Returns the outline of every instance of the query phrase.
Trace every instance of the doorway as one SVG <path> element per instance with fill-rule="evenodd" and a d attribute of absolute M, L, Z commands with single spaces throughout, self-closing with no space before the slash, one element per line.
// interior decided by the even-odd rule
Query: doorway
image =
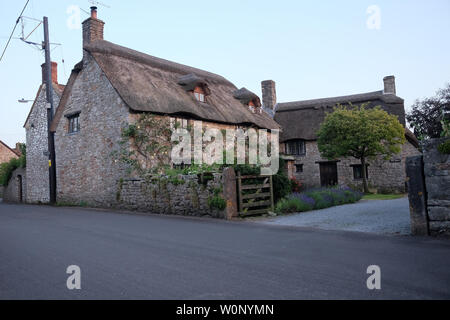
<path fill-rule="evenodd" d="M 22 176 L 20 175 L 17 176 L 18 184 L 18 200 L 21 204 L 23 201 L 23 187 Z"/>
<path fill-rule="evenodd" d="M 319 164 L 320 168 L 320 175 L 321 185 L 322 187 L 326 187 L 333 186 L 338 184 L 337 163 L 335 162 L 324 162 Z"/>

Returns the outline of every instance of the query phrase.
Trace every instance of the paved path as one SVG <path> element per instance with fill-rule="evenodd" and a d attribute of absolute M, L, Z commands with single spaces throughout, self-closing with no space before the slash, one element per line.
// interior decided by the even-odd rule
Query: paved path
<path fill-rule="evenodd" d="M 410 218 L 408 197 L 392 200 L 363 200 L 355 204 L 344 205 L 320 210 L 277 217 L 266 219 L 256 219 L 260 223 L 290 226 L 297 226 L 318 228 L 328 230 L 332 230 L 355 231 L 382 234 L 395 234 L 410 235 Z"/>
<path fill-rule="evenodd" d="M 361 233 L 328 231 L 264 225 L 250 222 L 231 222 L 209 219 L 121 214 L 89 209 L 0 204 L 0 299 L 100 299 L 307 299 L 326 299 L 333 298 L 368 299 L 391 298 L 397 299 L 450 298 L 450 240 L 374 235 Z M 381 291 L 369 291 L 366 286 L 367 267 L 374 264 L 381 266 Z M 66 287 L 68 265 L 78 265 L 81 269 L 81 291 L 69 291 Z"/>

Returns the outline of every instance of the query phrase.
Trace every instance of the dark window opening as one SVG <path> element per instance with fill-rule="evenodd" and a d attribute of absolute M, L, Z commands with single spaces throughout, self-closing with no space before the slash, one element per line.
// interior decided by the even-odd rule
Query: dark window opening
<path fill-rule="evenodd" d="M 286 154 L 291 155 L 304 155 L 306 154 L 305 141 L 303 140 L 291 140 L 293 141 L 288 141 L 286 144 L 286 151 L 285 149 Z"/>
<path fill-rule="evenodd" d="M 80 114 L 76 114 L 68 117 L 69 125 L 68 132 L 71 133 L 75 133 L 80 131 L 80 123 L 79 118 Z"/>
<path fill-rule="evenodd" d="M 302 173 L 303 171 L 303 164 L 295 164 L 295 167 L 296 173 Z"/>
<path fill-rule="evenodd" d="M 353 165 L 353 170 L 354 178 L 355 180 L 359 180 L 363 179 L 362 165 Z M 366 178 L 368 178 L 368 165 L 366 165 Z"/>

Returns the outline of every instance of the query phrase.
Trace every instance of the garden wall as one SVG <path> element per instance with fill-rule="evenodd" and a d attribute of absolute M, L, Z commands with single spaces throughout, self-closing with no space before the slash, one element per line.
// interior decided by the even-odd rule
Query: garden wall
<path fill-rule="evenodd" d="M 25 201 L 26 197 L 26 175 L 25 168 L 18 168 L 14 170 L 8 184 L 4 189 L 3 194 L 3 202 L 10 202 L 17 203 Z"/>
<path fill-rule="evenodd" d="M 437 150 L 437 146 L 449 139 L 443 138 L 441 139 L 432 139 L 426 142 L 422 145 L 423 151 L 423 156 L 410 157 L 407 161 L 407 175 L 409 195 L 412 233 L 419 235 L 450 235 L 450 155 L 441 153 Z"/>
<path fill-rule="evenodd" d="M 159 214 L 194 216 L 210 216 L 216 218 L 229 219 L 237 215 L 236 206 L 235 181 L 234 172 L 227 172 L 222 173 L 216 173 L 209 175 L 179 175 L 175 177 L 156 177 L 148 180 L 140 179 L 126 179 L 118 181 L 117 202 L 117 206 L 122 209 L 134 210 Z"/>

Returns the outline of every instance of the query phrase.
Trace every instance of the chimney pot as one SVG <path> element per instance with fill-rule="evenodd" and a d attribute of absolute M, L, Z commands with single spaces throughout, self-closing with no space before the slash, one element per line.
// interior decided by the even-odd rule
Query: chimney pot
<path fill-rule="evenodd" d="M 97 19 L 97 8 L 96 6 L 92 6 L 91 8 L 90 6 L 91 12 L 91 18 Z"/>
<path fill-rule="evenodd" d="M 395 78 L 392 74 L 391 76 L 388 76 L 384 77 L 383 81 L 384 83 L 384 94 L 396 94 L 396 89 Z"/>
<path fill-rule="evenodd" d="M 272 80 L 266 80 L 261 82 L 262 92 L 263 107 L 267 109 L 274 110 L 274 108 L 277 102 L 276 93 L 276 83 Z"/>

